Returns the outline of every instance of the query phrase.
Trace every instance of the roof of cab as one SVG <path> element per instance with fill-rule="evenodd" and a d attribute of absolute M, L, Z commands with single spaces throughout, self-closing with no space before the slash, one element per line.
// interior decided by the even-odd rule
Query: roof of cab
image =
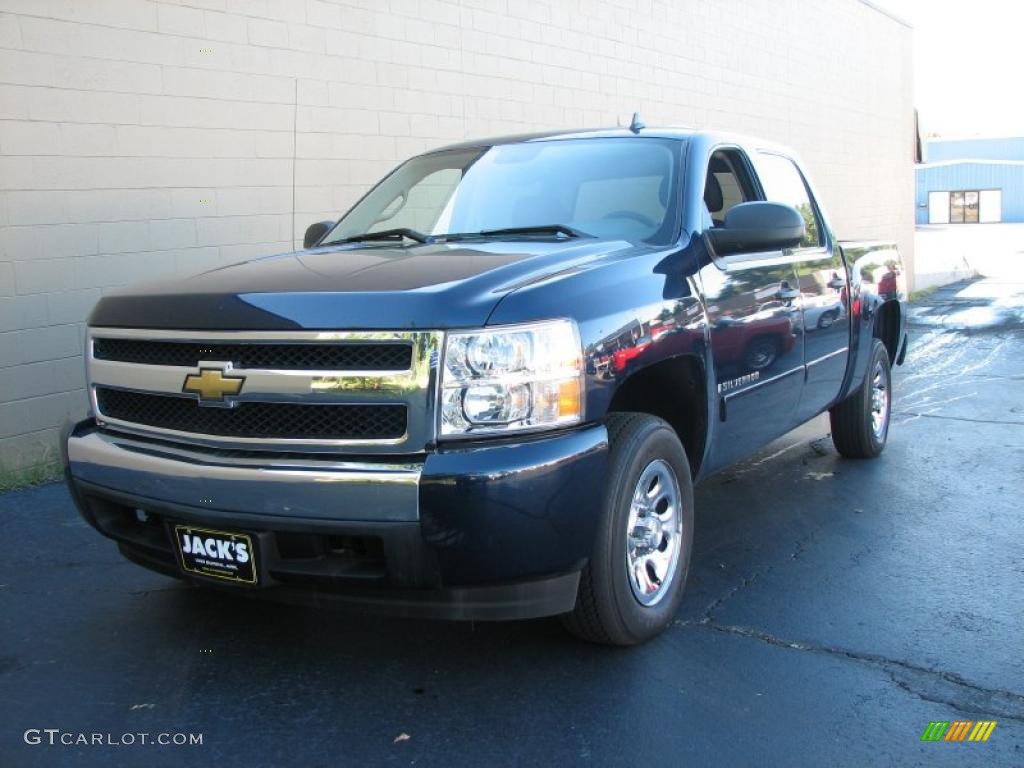
<path fill-rule="evenodd" d="M 686 139 L 701 134 L 705 135 L 710 132 L 684 128 L 643 128 L 635 133 L 627 128 L 582 129 L 528 133 L 470 140 L 441 147 L 431 151 L 445 151 L 463 149 L 489 147 L 498 145 L 524 143 L 533 141 L 590 138 L 613 138 L 649 137 L 672 139 Z"/>
<path fill-rule="evenodd" d="M 772 149 L 788 154 L 793 154 L 786 147 L 760 138 L 724 131 L 674 127 L 644 127 L 636 132 L 624 127 L 617 128 L 581 129 L 539 132 L 469 140 L 429 150 L 427 153 L 466 149 L 480 149 L 494 146 L 539 141 L 591 138 L 655 138 L 685 140 L 711 146 L 719 144 L 733 144 L 749 148 Z"/>

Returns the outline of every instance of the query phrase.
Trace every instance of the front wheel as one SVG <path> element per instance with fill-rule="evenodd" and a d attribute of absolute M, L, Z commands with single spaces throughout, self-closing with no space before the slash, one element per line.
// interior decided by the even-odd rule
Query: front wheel
<path fill-rule="evenodd" d="M 562 618 L 567 630 L 588 641 L 613 645 L 634 645 L 655 636 L 670 623 L 679 606 L 690 563 L 693 531 L 693 494 L 691 474 L 684 449 L 671 426 L 655 416 L 638 413 L 612 413 L 607 420 L 609 439 L 609 462 L 600 522 L 593 553 L 581 576 L 575 609 Z"/>
<path fill-rule="evenodd" d="M 888 350 L 880 340 L 873 339 L 865 380 L 860 388 L 845 400 L 830 409 L 830 419 L 833 443 L 840 454 L 849 458 L 874 458 L 882 452 L 886 444 L 891 410 L 891 372 Z"/>

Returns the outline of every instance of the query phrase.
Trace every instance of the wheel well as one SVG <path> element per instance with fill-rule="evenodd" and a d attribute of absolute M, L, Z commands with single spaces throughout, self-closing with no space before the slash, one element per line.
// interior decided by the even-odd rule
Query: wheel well
<path fill-rule="evenodd" d="M 609 407 L 609 412 L 641 412 L 661 417 L 673 427 L 684 447 L 694 476 L 699 468 L 704 449 L 707 430 L 707 404 L 706 381 L 702 364 L 694 357 L 682 356 L 662 361 L 639 370 L 626 379 L 616 392 Z"/>
<path fill-rule="evenodd" d="M 744 349 L 750 349 L 756 342 L 765 341 L 765 340 L 770 341 L 777 350 L 781 350 L 782 342 L 777 334 L 769 333 L 761 333 L 753 336 L 745 345 Z"/>
<path fill-rule="evenodd" d="M 894 301 L 889 301 L 882 304 L 877 310 L 874 325 L 874 337 L 880 339 L 886 347 L 891 365 L 895 364 L 896 356 L 899 352 L 900 310 L 898 302 Z"/>

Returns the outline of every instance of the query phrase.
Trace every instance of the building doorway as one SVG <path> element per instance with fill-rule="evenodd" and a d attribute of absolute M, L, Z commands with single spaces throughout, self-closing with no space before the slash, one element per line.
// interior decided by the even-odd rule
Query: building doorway
<path fill-rule="evenodd" d="M 949 205 L 949 223 L 978 223 L 980 219 L 980 195 L 978 190 L 973 191 L 958 191 L 950 192 Z"/>

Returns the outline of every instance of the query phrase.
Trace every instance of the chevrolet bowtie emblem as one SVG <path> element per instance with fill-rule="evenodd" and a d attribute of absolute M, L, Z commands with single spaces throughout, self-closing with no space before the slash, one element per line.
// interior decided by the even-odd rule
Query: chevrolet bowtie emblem
<path fill-rule="evenodd" d="M 185 378 L 182 391 L 186 393 L 197 394 L 201 403 L 206 402 L 223 402 L 225 395 L 237 395 L 240 391 L 245 380 L 245 376 L 228 376 L 224 370 L 212 368 L 201 368 L 199 374 L 190 374 Z"/>

